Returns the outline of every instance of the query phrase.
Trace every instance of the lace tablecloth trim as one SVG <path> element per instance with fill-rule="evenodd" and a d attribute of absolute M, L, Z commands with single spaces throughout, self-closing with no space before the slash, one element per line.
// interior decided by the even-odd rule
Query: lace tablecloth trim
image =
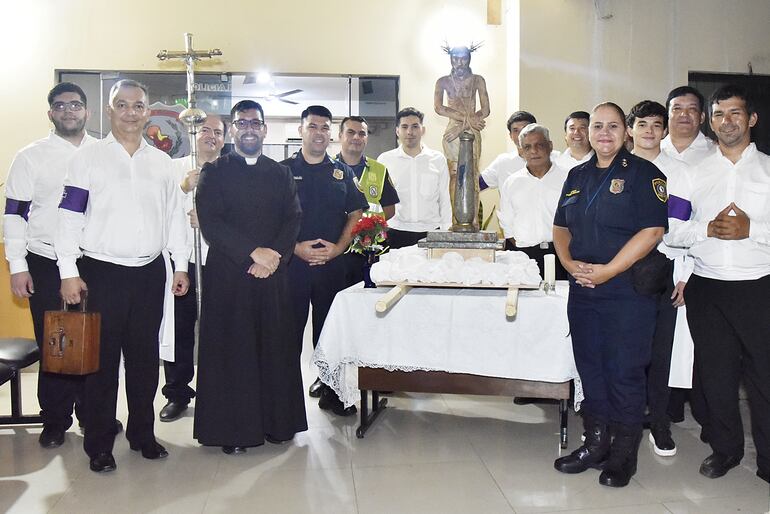
<path fill-rule="evenodd" d="M 360 391 L 358 387 L 358 381 L 357 368 L 362 367 L 384 369 L 388 371 L 401 371 L 405 372 L 420 371 L 448 371 L 441 369 L 417 366 L 384 364 L 365 362 L 349 356 L 341 358 L 335 366 L 331 367 L 328 359 L 320 346 L 315 349 L 313 360 L 319 371 L 318 375 L 322 382 L 333 389 L 346 407 L 353 405 L 360 399 Z M 580 410 L 580 404 L 584 398 L 580 379 L 575 377 L 575 410 Z"/>

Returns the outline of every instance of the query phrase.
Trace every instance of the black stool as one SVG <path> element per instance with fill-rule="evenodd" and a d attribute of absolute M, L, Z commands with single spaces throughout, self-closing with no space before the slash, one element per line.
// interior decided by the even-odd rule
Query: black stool
<path fill-rule="evenodd" d="M 40 359 L 40 354 L 35 340 L 27 338 L 0 338 L 0 385 L 10 380 L 11 386 L 11 416 L 0 416 L 0 425 L 42 424 L 42 419 L 40 415 L 34 415 L 24 416 L 22 408 L 21 381 L 20 373 L 22 369 L 35 363 Z"/>

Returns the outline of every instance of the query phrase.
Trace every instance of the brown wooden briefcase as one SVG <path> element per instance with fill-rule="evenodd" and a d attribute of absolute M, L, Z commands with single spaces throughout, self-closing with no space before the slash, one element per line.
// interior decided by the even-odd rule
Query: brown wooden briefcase
<path fill-rule="evenodd" d="M 73 375 L 85 375 L 96 372 L 99 368 L 100 328 L 101 315 L 97 312 L 87 312 L 86 307 L 86 295 L 82 294 L 81 311 L 68 311 L 66 303 L 62 302 L 62 311 L 46 311 L 44 318 L 44 342 L 42 350 L 42 370 L 46 372 Z"/>

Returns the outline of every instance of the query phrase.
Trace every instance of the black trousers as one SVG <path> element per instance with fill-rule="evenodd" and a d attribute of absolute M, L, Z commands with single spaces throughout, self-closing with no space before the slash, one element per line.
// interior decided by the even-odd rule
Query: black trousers
<path fill-rule="evenodd" d="M 417 244 L 419 240 L 427 236 L 427 232 L 418 232 L 404 231 L 392 228 L 388 228 L 388 233 L 387 244 L 389 248 L 394 249 L 410 246 Z"/>
<path fill-rule="evenodd" d="M 738 281 L 715 280 L 692 275 L 684 292 L 688 308 L 688 320 L 695 347 L 695 365 L 699 371 L 708 411 L 710 445 L 714 451 L 727 455 L 742 456 L 744 452 L 744 433 L 739 407 L 739 386 L 742 378 L 747 392 L 751 415 L 752 433 L 757 452 L 757 464 L 760 469 L 770 470 L 770 346 L 770 275 L 756 280 Z"/>
<path fill-rule="evenodd" d="M 547 248 L 540 248 L 540 245 L 529 247 L 517 247 L 511 243 L 507 238 L 505 241 L 505 250 L 516 251 L 521 251 L 528 255 L 530 259 L 534 259 L 537 263 L 542 277 L 545 277 L 544 258 L 545 254 L 552 254 L 556 256 L 555 261 L 555 276 L 556 280 L 566 280 L 570 277 L 559 260 L 552 242 L 549 242 Z"/>
<path fill-rule="evenodd" d="M 48 373 L 40 371 L 38 377 L 38 399 L 44 426 L 65 430 L 72 426 L 72 418 L 73 408 L 81 392 L 83 384 L 83 377 L 79 376 Z M 34 294 L 29 298 L 30 310 L 32 315 L 35 337 L 42 354 L 44 342 L 44 315 L 45 311 L 61 309 L 60 282 L 59 270 L 55 261 L 30 252 L 27 256 L 27 262 L 34 286 Z"/>
<path fill-rule="evenodd" d="M 154 414 L 153 402 L 159 379 L 159 330 L 162 317 L 165 282 L 165 267 L 162 256 L 142 267 L 128 267 L 84 257 L 79 264 L 81 276 L 88 286 L 89 309 L 101 312 L 100 370 L 86 377 L 83 398 L 83 407 L 85 418 L 84 450 L 92 458 L 100 452 L 111 452 L 114 441 L 114 423 L 116 411 L 120 358 L 122 351 L 125 364 L 125 382 L 129 416 L 126 431 L 126 438 L 135 445 L 142 446 L 154 441 Z"/>
<path fill-rule="evenodd" d="M 669 268 L 667 274 L 667 288 L 660 296 L 658 301 L 655 328 L 652 344 L 651 362 L 647 369 L 647 394 L 648 422 L 653 423 L 671 423 L 668 414 L 668 407 L 671 390 L 668 385 L 670 372 L 671 357 L 677 313 L 677 309 L 672 305 L 671 296 L 674 288 L 673 279 L 673 261 L 669 261 Z"/>
<path fill-rule="evenodd" d="M 169 401 L 187 404 L 195 395 L 195 391 L 190 385 L 194 377 L 195 326 L 197 319 L 196 291 L 197 283 L 195 265 L 191 263 L 189 271 L 190 287 L 187 294 L 183 296 L 178 296 L 174 298 L 175 333 L 174 362 L 163 361 L 165 380 L 165 384 L 161 392 Z"/>
<path fill-rule="evenodd" d="M 295 319 L 295 341 L 301 350 L 304 329 L 307 322 L 310 304 L 312 304 L 312 340 L 314 349 L 318 342 L 323 325 L 336 293 L 346 287 L 347 267 L 342 254 L 323 265 L 311 266 L 297 256 L 293 256 L 289 264 L 289 280 Z"/>

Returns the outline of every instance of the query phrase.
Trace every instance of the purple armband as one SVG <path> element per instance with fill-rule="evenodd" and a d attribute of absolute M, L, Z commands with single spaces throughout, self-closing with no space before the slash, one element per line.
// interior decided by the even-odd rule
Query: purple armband
<path fill-rule="evenodd" d="M 669 195 L 668 200 L 668 218 L 675 218 L 683 221 L 687 221 L 691 218 L 692 209 L 691 202 L 674 195 Z"/>
<path fill-rule="evenodd" d="M 59 207 L 60 208 L 79 213 L 85 213 L 86 207 L 88 203 L 89 191 L 84 189 L 73 186 L 65 186 L 64 189 Z"/>
<path fill-rule="evenodd" d="M 16 200 L 11 198 L 7 198 L 6 202 L 5 213 L 7 215 L 17 215 L 22 217 L 27 222 L 31 203 L 31 201 L 24 201 Z"/>

